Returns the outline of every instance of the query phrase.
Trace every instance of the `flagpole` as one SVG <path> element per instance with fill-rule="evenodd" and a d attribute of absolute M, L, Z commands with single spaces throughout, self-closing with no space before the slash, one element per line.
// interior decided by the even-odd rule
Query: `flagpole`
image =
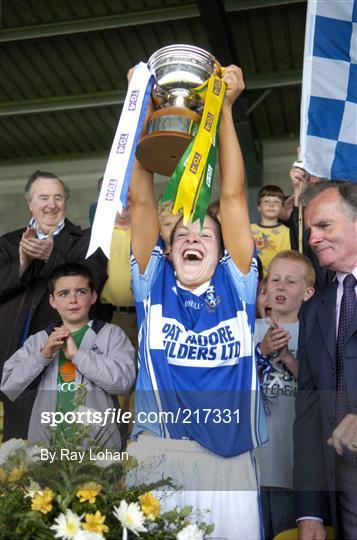
<path fill-rule="evenodd" d="M 299 188 L 299 195 L 298 216 L 298 247 L 299 253 L 303 254 L 303 208 L 302 204 L 301 195 L 303 187 L 303 183 L 300 183 Z"/>

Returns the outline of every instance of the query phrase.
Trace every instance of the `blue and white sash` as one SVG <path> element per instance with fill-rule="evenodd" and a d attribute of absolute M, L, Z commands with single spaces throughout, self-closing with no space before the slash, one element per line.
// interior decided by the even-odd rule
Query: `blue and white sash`
<path fill-rule="evenodd" d="M 87 254 L 87 258 L 100 247 L 109 260 L 111 242 L 116 213 L 122 211 L 123 205 L 125 208 L 130 179 L 131 171 L 134 159 L 136 146 L 144 122 L 153 82 L 153 78 L 145 63 L 141 62 L 136 66 L 131 79 L 111 149 L 104 176 L 92 229 L 91 239 Z"/>

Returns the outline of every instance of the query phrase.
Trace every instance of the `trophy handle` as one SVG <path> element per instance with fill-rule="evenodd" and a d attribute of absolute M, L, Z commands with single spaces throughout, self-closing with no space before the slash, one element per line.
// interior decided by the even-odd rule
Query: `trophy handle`
<path fill-rule="evenodd" d="M 161 109 L 164 105 L 167 99 L 167 94 L 166 90 L 156 83 L 155 83 L 153 87 L 152 94 L 152 98 L 156 107 Z"/>

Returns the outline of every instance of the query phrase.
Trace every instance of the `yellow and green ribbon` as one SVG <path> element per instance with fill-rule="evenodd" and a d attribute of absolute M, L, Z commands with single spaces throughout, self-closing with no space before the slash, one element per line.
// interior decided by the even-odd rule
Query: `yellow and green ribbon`
<path fill-rule="evenodd" d="M 197 133 L 185 151 L 173 173 L 161 201 L 174 200 L 173 211 L 174 215 L 182 209 L 184 223 L 200 219 L 202 225 L 210 199 L 217 156 L 218 138 L 218 131 L 221 109 L 225 91 L 225 84 L 218 76 L 212 76 L 200 87 L 195 90 L 201 93 L 206 93 L 206 98 L 201 122 Z"/>

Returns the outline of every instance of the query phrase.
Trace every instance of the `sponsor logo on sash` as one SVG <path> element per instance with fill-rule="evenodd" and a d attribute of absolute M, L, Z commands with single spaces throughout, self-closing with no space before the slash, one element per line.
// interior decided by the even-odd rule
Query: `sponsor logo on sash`
<path fill-rule="evenodd" d="M 135 111 L 139 95 L 139 90 L 133 90 L 130 95 L 128 109 L 130 111 Z"/>
<path fill-rule="evenodd" d="M 218 96 L 220 94 L 222 86 L 222 81 L 215 79 L 214 81 L 213 90 L 212 90 L 214 94 Z"/>
<path fill-rule="evenodd" d="M 191 162 L 190 168 L 189 170 L 194 174 L 196 174 L 197 171 L 201 160 L 202 159 L 202 155 L 198 152 L 195 152 Z"/>
<path fill-rule="evenodd" d="M 112 201 L 114 198 L 115 191 L 116 189 L 117 179 L 110 179 L 108 183 L 107 190 L 105 196 L 105 200 L 110 201 Z"/>
<path fill-rule="evenodd" d="M 122 154 L 125 152 L 126 144 L 128 140 L 129 135 L 128 133 L 124 133 L 119 136 L 118 146 L 117 144 L 117 146 L 116 153 L 121 154 Z"/>
<path fill-rule="evenodd" d="M 208 112 L 207 111 L 207 116 L 205 122 L 204 129 L 209 132 L 210 132 L 213 124 L 214 119 L 214 115 L 212 113 Z"/>

